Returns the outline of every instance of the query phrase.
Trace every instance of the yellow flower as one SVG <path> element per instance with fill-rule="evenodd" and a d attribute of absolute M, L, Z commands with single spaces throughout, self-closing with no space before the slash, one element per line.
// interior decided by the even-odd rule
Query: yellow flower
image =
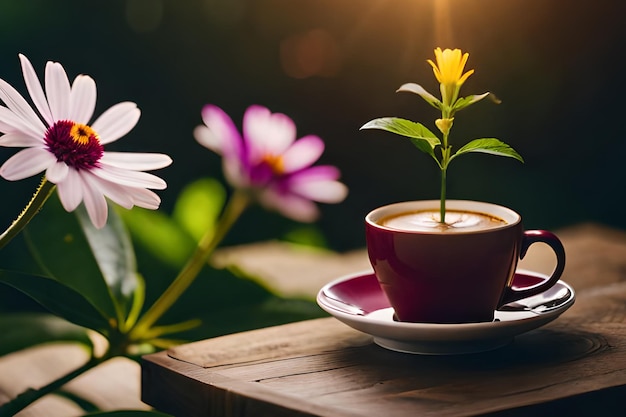
<path fill-rule="evenodd" d="M 442 95 L 442 100 L 445 106 L 450 106 L 456 101 L 460 88 L 470 75 L 474 73 L 473 69 L 468 71 L 463 74 L 464 67 L 469 57 L 468 53 L 463 54 L 460 49 L 446 49 L 442 51 L 439 47 L 434 50 L 436 60 L 436 64 L 431 60 L 426 60 L 433 68 L 434 74 L 440 84 Z"/>
<path fill-rule="evenodd" d="M 436 119 L 435 124 L 438 128 L 444 135 L 448 135 L 453 124 L 453 122 L 454 118 L 447 118 L 445 119 Z"/>

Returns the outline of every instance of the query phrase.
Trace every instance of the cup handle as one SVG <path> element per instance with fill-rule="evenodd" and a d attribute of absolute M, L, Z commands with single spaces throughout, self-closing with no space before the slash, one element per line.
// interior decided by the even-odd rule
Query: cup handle
<path fill-rule="evenodd" d="M 557 264 L 549 279 L 544 282 L 521 290 L 515 290 L 510 287 L 506 288 L 499 306 L 518 300 L 542 293 L 557 283 L 563 273 L 565 265 L 565 251 L 561 242 L 557 236 L 549 231 L 541 230 L 531 230 L 525 231 L 522 241 L 520 253 L 520 259 L 523 259 L 531 245 L 538 242 L 542 242 L 548 244 L 556 254 Z"/>

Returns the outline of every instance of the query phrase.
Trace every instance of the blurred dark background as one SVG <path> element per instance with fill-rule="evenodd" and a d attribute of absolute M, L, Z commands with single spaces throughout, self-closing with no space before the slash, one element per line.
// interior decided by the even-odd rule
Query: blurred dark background
<path fill-rule="evenodd" d="M 626 45 L 626 3 L 613 0 L 577 2 L 564 0 L 277 0 L 0 0 L 0 76 L 26 95 L 17 53 L 27 55 L 42 78 L 46 60 L 61 61 L 71 79 L 81 72 L 91 75 L 98 85 L 97 115 L 113 104 L 127 100 L 137 102 L 143 114 L 135 130 L 106 149 L 168 153 L 175 164 L 157 173 L 168 181 L 168 189 L 160 193 L 165 211 L 170 210 L 180 189 L 191 180 L 207 176 L 221 177 L 220 158 L 196 143 L 191 132 L 201 122 L 200 109 L 208 102 L 224 108 L 238 124 L 247 106 L 258 103 L 294 118 L 300 136 L 317 133 L 328 145 L 321 162 L 339 166 L 351 193 L 343 204 L 321 206 L 323 215 L 317 225 L 333 249 L 344 250 L 364 246 L 362 219 L 375 206 L 402 200 L 439 198 L 439 173 L 435 163 L 404 139 L 385 132 L 358 130 L 369 119 L 396 115 L 425 123 L 434 131 L 435 110 L 415 95 L 394 92 L 402 83 L 417 82 L 438 96 L 438 87 L 426 59 L 432 59 L 435 46 L 458 48 L 471 53 L 467 68 L 476 70 L 462 89 L 464 95 L 493 91 L 503 102 L 498 106 L 485 100 L 458 114 L 451 140 L 459 146 L 476 137 L 497 137 L 514 147 L 527 161 L 523 165 L 511 159 L 478 154 L 461 157 L 449 169 L 448 197 L 485 200 L 509 206 L 522 214 L 527 228 L 557 229 L 581 221 L 594 221 L 626 230 L 623 200 L 626 172 L 622 166 L 626 147 L 623 58 Z M 275 237 L 297 226 L 277 216 L 252 209 L 231 234 L 227 243 L 240 243 Z M 29 199 L 39 179 L 0 183 L 0 223 L 8 225 Z M 2 148 L 0 161 L 6 160 L 15 150 Z"/>

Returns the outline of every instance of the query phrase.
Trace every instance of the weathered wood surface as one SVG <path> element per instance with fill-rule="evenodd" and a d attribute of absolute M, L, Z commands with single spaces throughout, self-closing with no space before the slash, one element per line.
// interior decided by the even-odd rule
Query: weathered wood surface
<path fill-rule="evenodd" d="M 142 399 L 162 411 L 184 416 L 289 416 L 308 415 L 342 417 L 360 416 L 458 416 L 522 411 L 547 405 L 582 411 L 587 407 L 601 415 L 623 415 L 626 405 L 626 234 L 586 225 L 559 232 L 566 248 L 568 261 L 563 279 L 572 285 L 578 294 L 576 304 L 558 319 L 544 327 L 516 337 L 513 343 L 496 351 L 470 355 L 450 356 L 417 356 L 388 351 L 373 344 L 370 337 L 352 329 L 332 318 L 297 323 L 197 342 L 145 357 L 142 372 Z M 523 267 L 536 270 L 549 269 L 552 261 L 549 252 L 537 249 Z"/>
<path fill-rule="evenodd" d="M 339 276 L 368 268 L 367 258 L 363 250 L 342 254 L 320 251 L 315 252 L 275 242 L 223 249 L 216 260 L 222 264 L 234 262 L 264 278 L 281 294 L 312 296 L 327 282 Z M 564 243 L 569 259 L 563 279 L 575 287 L 578 297 L 576 305 L 552 325 L 560 325 L 582 307 L 587 294 L 611 292 L 626 281 L 626 233 L 592 225 L 583 225 L 556 231 Z M 37 387 L 74 368 L 87 359 L 85 353 L 75 346 L 55 344 L 30 349 L 0 358 L 0 404 L 29 387 Z M 148 407 L 140 401 L 140 368 L 135 362 L 120 359 L 105 364 L 89 372 L 66 387 L 68 391 L 83 394 L 91 401 L 106 410 L 125 409 L 144 409 Z M 181 394 L 181 390 L 186 389 L 193 382 L 181 367 L 172 374 L 168 373 L 172 358 L 164 356 L 165 364 L 155 363 L 154 371 L 163 372 L 165 376 L 158 384 L 169 384 L 173 378 L 181 378 L 181 386 L 170 389 L 160 385 L 153 385 L 153 380 L 144 381 L 144 388 L 152 389 L 161 396 L 160 401 L 189 404 L 204 401 L 204 409 L 210 405 L 219 411 L 226 394 L 216 387 L 212 392 L 213 400 L 209 403 L 207 391 L 190 390 Z M 84 413 L 74 404 L 60 397 L 48 396 L 17 415 L 21 417 L 64 417 L 79 416 Z M 553 258 L 548 250 L 534 246 L 522 266 L 547 273 Z M 569 409 L 573 403 L 581 406 L 589 403 L 605 405 L 615 400 L 614 389 L 600 392 L 612 394 L 609 399 L 597 392 L 582 396 L 565 398 Z M 186 366 L 190 375 L 202 374 L 205 382 L 215 378 L 227 378 L 215 372 L 207 374 L 207 369 L 175 360 L 178 367 Z M 249 415 L 281 415 L 261 412 L 268 407 L 264 396 L 262 401 L 245 400 L 254 412 L 248 410 Z M 598 306 L 614 317 L 609 322 L 619 323 L 620 308 L 606 300 L 606 306 Z M 291 401 L 306 403 L 310 414 L 315 414 L 317 408 L 294 396 Z M 587 344 L 599 344 L 598 351 L 607 350 L 608 341 L 596 342 L 592 339 Z M 343 327 L 348 332 L 354 331 L 336 322 L 330 326 Z M 270 387 L 257 382 L 264 393 Z M 232 391 L 228 398 L 238 398 L 237 391 Z M 249 389 L 250 382 L 236 381 Z M 547 327 L 536 332 L 547 332 L 553 327 Z M 626 399 L 626 388 L 619 393 Z M 261 336 L 259 341 L 267 341 L 267 336 Z M 386 410 L 385 415 L 393 415 L 392 410 Z M 529 333 L 527 338 L 541 336 Z M 587 327 L 600 324 L 586 323 Z M 612 303 L 620 304 L 616 297 Z M 518 337 L 516 345 L 523 341 Z M 624 400 L 619 403 L 625 409 Z M 155 356 L 154 361 L 163 357 Z M 273 352 L 281 352 L 274 347 Z"/>

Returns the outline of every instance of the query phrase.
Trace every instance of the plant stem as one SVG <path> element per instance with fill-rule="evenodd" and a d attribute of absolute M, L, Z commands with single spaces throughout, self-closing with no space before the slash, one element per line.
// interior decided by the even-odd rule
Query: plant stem
<path fill-rule="evenodd" d="M 38 389 L 30 389 L 19 395 L 9 402 L 1 406 L 0 407 L 0 417 L 9 417 L 14 415 L 42 397 L 53 392 L 78 376 L 105 361 L 109 359 L 109 356 L 105 356 L 101 358 L 92 357 L 87 363 L 44 386 Z"/>
<path fill-rule="evenodd" d="M 19 234 L 30 221 L 41 209 L 54 190 L 56 186 L 44 177 L 41 182 L 35 193 L 25 208 L 0 237 L 0 249 L 10 242 L 13 238 Z"/>
<path fill-rule="evenodd" d="M 145 333 L 178 299 L 192 283 L 206 263 L 209 257 L 226 235 L 235 222 L 250 203 L 250 199 L 246 192 L 241 190 L 235 190 L 217 223 L 215 232 L 207 231 L 199 242 L 195 252 L 172 283 L 139 320 L 136 325 L 130 333 L 129 340 L 139 340 Z"/>
<path fill-rule="evenodd" d="M 446 184 L 447 166 L 441 170 L 441 180 L 440 203 L 440 223 L 445 223 L 446 209 Z"/>
<path fill-rule="evenodd" d="M 449 133 L 444 131 L 443 138 L 442 154 L 441 171 L 441 176 L 440 199 L 440 223 L 443 224 L 445 223 L 446 211 L 446 189 L 447 169 L 449 162 L 450 152 L 450 148 L 448 145 L 448 139 Z M 448 116 L 444 112 L 443 116 Z"/>

